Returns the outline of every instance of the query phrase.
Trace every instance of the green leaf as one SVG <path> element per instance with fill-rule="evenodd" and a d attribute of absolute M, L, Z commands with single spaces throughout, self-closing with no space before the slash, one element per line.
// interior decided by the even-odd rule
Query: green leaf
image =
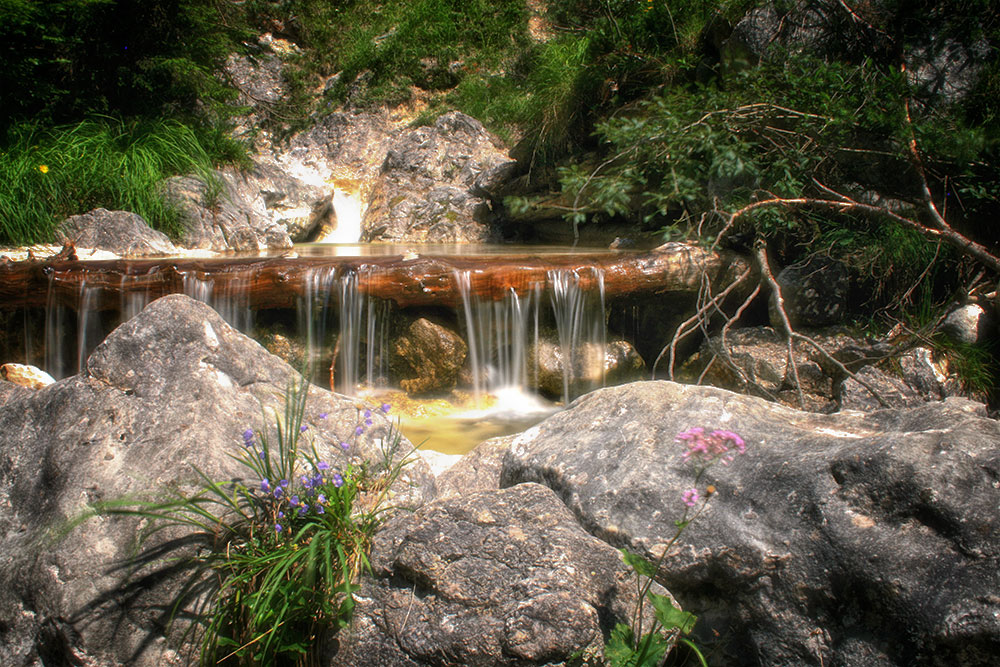
<path fill-rule="evenodd" d="M 683 635 L 689 634 L 693 629 L 698 617 L 675 606 L 669 596 L 648 593 L 647 597 L 655 608 L 655 616 L 664 629 L 669 630 L 677 627 Z"/>
<path fill-rule="evenodd" d="M 620 549 L 625 564 L 632 568 L 636 573 L 643 577 L 652 578 L 655 574 L 655 565 L 641 556 L 632 553 L 624 549 Z"/>

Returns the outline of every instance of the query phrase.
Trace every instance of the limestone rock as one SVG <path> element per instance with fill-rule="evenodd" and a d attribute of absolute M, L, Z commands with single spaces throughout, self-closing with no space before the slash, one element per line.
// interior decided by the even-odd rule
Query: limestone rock
<path fill-rule="evenodd" d="M 834 328 L 803 331 L 850 371 L 875 388 L 889 407 L 912 406 L 953 396 L 964 396 L 978 400 L 982 398 L 963 390 L 961 384 L 943 361 L 937 359 L 929 349 L 918 347 L 900 354 L 887 344 L 854 337 L 841 328 Z M 726 340 L 729 355 L 723 353 L 721 337 L 715 336 L 707 340 L 696 355 L 683 364 L 680 376 L 685 382 L 694 382 L 700 378 L 704 384 L 760 396 L 796 408 L 800 407 L 793 380 L 787 366 L 787 348 L 779 333 L 768 327 L 750 327 L 729 331 Z M 807 343 L 797 342 L 794 348 L 797 368 L 805 400 L 805 409 L 815 412 L 830 412 L 840 409 L 869 410 L 884 407 L 859 381 L 847 376 L 823 355 Z M 892 354 L 892 359 L 883 365 L 886 369 L 874 366 Z"/>
<path fill-rule="evenodd" d="M 435 502 L 388 523 L 374 538 L 372 554 L 373 578 L 364 582 L 349 639 L 332 664 L 359 667 L 392 667 L 406 665 L 563 665 L 578 651 L 587 656 L 601 655 L 604 640 L 603 629 L 628 619 L 636 600 L 634 580 L 617 550 L 586 533 L 554 493 L 538 484 L 521 484 L 508 489 L 474 493 Z"/>
<path fill-rule="evenodd" d="M 167 180 L 164 186 L 168 198 L 181 208 L 186 227 L 180 242 L 184 247 L 222 251 L 257 251 L 270 248 L 290 248 L 292 243 L 286 229 L 269 219 L 260 190 L 246 176 L 231 170 L 220 170 L 215 172 L 216 183 L 209 187 L 199 176 L 178 176 Z"/>
<path fill-rule="evenodd" d="M 171 486 L 185 493 L 197 482 L 194 465 L 211 479 L 246 479 L 247 470 L 229 456 L 241 446 L 243 430 L 263 427 L 262 410 L 282 409 L 282 396 L 295 374 L 292 368 L 225 323 L 212 309 L 183 295 L 160 298 L 109 335 L 88 358 L 85 372 L 32 392 L 18 393 L 0 407 L 0 431 L 5 445 L 0 451 L 0 583 L 0 664 L 181 665 L 183 657 L 162 639 L 163 613 L 180 583 L 166 571 L 150 587 L 123 591 L 124 564 L 132 555 L 138 523 L 130 518 L 93 519 L 41 550 L 39 540 L 96 501 L 143 496 Z M 357 425 L 355 401 L 312 387 L 305 417 L 318 451 L 334 462 L 347 462 L 337 443 Z M 433 496 L 433 481 L 425 464 L 409 467 L 394 499 L 412 507 Z M 351 449 L 351 456 L 370 459 L 381 456 L 376 440 L 388 434 L 390 421 L 376 412 L 376 421 Z"/>
<path fill-rule="evenodd" d="M 484 242 L 490 238 L 490 208 L 484 191 L 495 188 L 509 175 L 513 162 L 502 151 L 498 140 L 487 132 L 478 121 L 457 111 L 439 117 L 433 126 L 417 128 L 404 133 L 388 151 L 373 189 L 363 221 L 363 240 L 430 242 Z"/>
<path fill-rule="evenodd" d="M 570 399 L 597 387 L 631 381 L 641 378 L 645 370 L 645 364 L 642 358 L 631 344 L 623 340 L 612 341 L 603 346 L 597 343 L 585 343 L 574 348 L 572 362 L 568 361 L 566 352 L 558 343 L 551 340 L 542 339 L 534 346 L 528 364 L 535 378 L 534 385 L 539 391 L 551 397 L 565 397 L 567 382 Z M 566 369 L 569 362 L 573 368 Z"/>
<path fill-rule="evenodd" d="M 695 470 L 673 438 L 693 425 L 737 431 L 748 442 L 746 454 L 728 465 L 714 465 L 703 474 L 698 485 L 714 484 L 716 494 L 684 534 L 677 554 L 666 559 L 662 581 L 687 609 L 700 612 L 702 634 L 710 639 L 716 630 L 727 644 L 714 659 L 724 665 L 841 665 L 848 667 L 930 664 L 992 665 L 1000 651 L 1000 494 L 1000 425 L 987 417 L 981 405 L 954 398 L 914 408 L 818 415 L 717 389 L 662 382 L 643 382 L 591 392 L 563 411 L 514 438 L 504 460 L 501 486 L 537 481 L 553 489 L 589 533 L 650 555 L 670 538 L 683 511 L 681 493 L 693 485 Z"/>
<path fill-rule="evenodd" d="M 968 345 L 980 343 L 992 337 L 995 326 L 993 314 L 980 304 L 970 303 L 961 306 L 949 313 L 940 327 L 941 331 L 957 342 Z"/>
<path fill-rule="evenodd" d="M 178 249 L 166 235 L 151 228 L 142 217 L 135 213 L 123 211 L 111 211 L 99 208 L 84 214 L 69 217 L 60 224 L 56 231 L 57 238 L 63 242 L 70 241 L 80 248 L 94 248 L 108 251 L 123 257 L 178 254 Z"/>
<path fill-rule="evenodd" d="M 728 352 L 724 352 L 721 336 L 715 336 L 705 341 L 696 355 L 687 361 L 681 369 L 681 378 L 693 382 L 700 378 L 703 383 L 736 391 L 743 391 L 798 408 L 798 395 L 793 389 L 793 381 L 787 362 L 787 346 L 778 333 L 770 327 L 749 327 L 728 331 L 725 342 Z M 812 349 L 801 343 L 796 343 L 796 366 L 807 403 L 806 408 L 818 412 L 829 412 L 836 409 L 833 393 L 833 381 L 812 353 Z M 813 334 L 814 339 L 832 351 L 852 343 L 852 339 L 835 330 L 827 334 Z"/>
<path fill-rule="evenodd" d="M 454 388 L 467 355 L 467 346 L 464 340 L 455 332 L 426 318 L 419 318 L 412 321 L 394 343 L 392 365 L 403 378 L 400 382 L 401 388 L 409 394 L 423 394 L 448 391 Z"/>

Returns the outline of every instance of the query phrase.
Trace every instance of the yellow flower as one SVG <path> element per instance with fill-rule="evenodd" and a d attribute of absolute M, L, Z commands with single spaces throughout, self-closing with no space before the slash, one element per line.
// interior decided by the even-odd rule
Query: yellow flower
<path fill-rule="evenodd" d="M 44 174 L 49 172 L 49 168 L 47 165 L 43 164 L 38 166 L 39 171 Z"/>

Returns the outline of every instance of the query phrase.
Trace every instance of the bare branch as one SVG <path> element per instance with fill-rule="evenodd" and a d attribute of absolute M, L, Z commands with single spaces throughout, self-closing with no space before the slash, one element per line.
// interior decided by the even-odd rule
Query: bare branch
<path fill-rule="evenodd" d="M 767 249 L 766 242 L 759 240 L 755 247 L 755 254 L 761 273 L 762 280 L 766 280 L 772 291 L 772 302 L 781 318 L 787 347 L 786 378 L 789 370 L 790 370 L 795 382 L 795 387 L 799 402 L 800 408 L 805 409 L 805 402 L 794 354 L 793 331 L 791 324 L 784 307 L 784 302 L 779 285 L 775 279 L 769 265 L 767 257 Z"/>
<path fill-rule="evenodd" d="M 687 328 L 699 324 L 710 310 L 715 307 L 750 276 L 752 272 L 752 267 L 748 267 L 723 290 L 716 296 L 700 307 L 693 315 L 678 326 L 669 344 L 663 348 L 653 363 L 651 371 L 651 377 L 655 377 L 657 367 L 665 353 L 670 352 L 668 375 L 669 379 L 673 381 L 673 370 L 676 354 L 676 347 L 679 342 L 698 327 Z"/>

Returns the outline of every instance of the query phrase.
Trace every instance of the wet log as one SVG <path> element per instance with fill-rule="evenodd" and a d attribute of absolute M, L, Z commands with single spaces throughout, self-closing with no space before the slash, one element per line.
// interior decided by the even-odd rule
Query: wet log
<path fill-rule="evenodd" d="M 602 286 L 606 297 L 696 291 L 706 276 L 717 287 L 728 283 L 748 267 L 747 259 L 728 252 L 712 252 L 682 244 L 668 244 L 655 250 L 640 252 L 584 252 L 568 254 L 538 254 L 427 256 L 398 255 L 355 257 L 288 256 L 244 258 L 192 258 L 84 261 L 12 262 L 0 265 L 0 309 L 65 305 L 78 308 L 85 297 L 88 309 L 118 309 L 131 294 L 148 301 L 169 294 L 210 288 L 215 296 L 236 295 L 252 309 L 295 307 L 299 299 L 318 296 L 344 276 L 352 276 L 362 294 L 395 302 L 400 307 L 440 305 L 454 307 L 462 305 L 463 291 L 484 300 L 498 300 L 512 292 L 522 295 L 539 288 L 548 289 L 557 280 L 569 280 L 585 290 Z"/>

